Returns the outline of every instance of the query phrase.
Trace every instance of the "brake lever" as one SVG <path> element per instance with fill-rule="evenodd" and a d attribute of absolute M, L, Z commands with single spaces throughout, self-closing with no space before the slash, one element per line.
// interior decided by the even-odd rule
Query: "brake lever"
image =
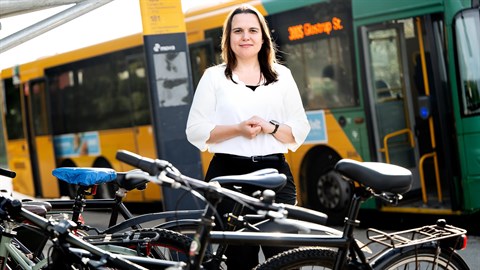
<path fill-rule="evenodd" d="M 385 202 L 386 202 L 393 205 L 398 205 L 399 201 L 404 197 L 400 194 L 389 194 L 384 192 L 384 193 L 379 194 L 375 193 L 372 194 L 377 198 L 379 198 Z"/>

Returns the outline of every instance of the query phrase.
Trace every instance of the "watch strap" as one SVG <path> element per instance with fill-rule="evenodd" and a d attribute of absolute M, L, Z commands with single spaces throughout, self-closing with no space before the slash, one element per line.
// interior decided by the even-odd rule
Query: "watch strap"
<path fill-rule="evenodd" d="M 276 121 L 274 120 L 270 120 L 269 123 L 275 126 L 274 130 L 269 134 L 274 135 L 277 131 L 279 127 L 280 124 Z"/>

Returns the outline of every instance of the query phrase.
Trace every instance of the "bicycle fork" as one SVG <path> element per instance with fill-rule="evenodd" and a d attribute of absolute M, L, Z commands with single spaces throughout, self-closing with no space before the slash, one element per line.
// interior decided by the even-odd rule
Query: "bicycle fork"
<path fill-rule="evenodd" d="M 7 260 L 8 252 L 6 246 L 11 244 L 11 240 L 15 235 L 11 232 L 6 231 L 6 229 L 3 229 L 5 230 L 1 233 L 0 246 L 0 269 L 6 269 Z"/>
<path fill-rule="evenodd" d="M 195 270 L 199 270 L 203 262 L 204 257 L 207 247 L 209 243 L 210 233 L 212 231 L 214 224 L 215 211 L 216 207 L 221 200 L 221 198 L 214 192 L 208 192 L 207 190 L 206 195 L 207 200 L 210 202 L 210 206 L 207 205 L 203 214 L 202 215 L 200 223 L 194 236 L 190 247 L 189 254 L 189 260 L 190 264 L 189 269 Z M 219 266 L 221 262 L 214 258 L 211 263 Z"/>

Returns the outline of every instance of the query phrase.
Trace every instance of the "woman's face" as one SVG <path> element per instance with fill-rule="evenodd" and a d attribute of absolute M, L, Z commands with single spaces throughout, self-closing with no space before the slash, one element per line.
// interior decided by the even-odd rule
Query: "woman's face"
<path fill-rule="evenodd" d="M 260 24 L 258 19 L 256 15 L 248 13 L 243 13 L 237 14 L 232 18 L 232 28 L 230 34 L 230 45 L 233 51 L 238 59 L 244 59 L 257 58 L 258 52 L 260 51 L 263 41 L 262 33 Z"/>

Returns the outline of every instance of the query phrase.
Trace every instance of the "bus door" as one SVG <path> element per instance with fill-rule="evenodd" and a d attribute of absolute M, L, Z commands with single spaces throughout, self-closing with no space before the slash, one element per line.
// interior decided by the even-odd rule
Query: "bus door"
<path fill-rule="evenodd" d="M 457 204 L 454 194 L 442 194 L 442 185 L 445 190 L 451 190 L 456 158 L 453 153 L 454 143 L 447 132 L 455 130 L 450 115 L 451 102 L 448 97 L 446 63 L 444 56 L 445 44 L 443 32 L 444 26 L 443 17 L 437 13 L 420 17 L 414 17 L 393 21 L 378 26 L 362 27 L 362 36 L 364 52 L 366 82 L 373 134 L 374 154 L 378 161 L 400 165 L 411 170 L 414 177 L 413 190 L 421 190 L 421 200 L 416 200 L 424 205 L 429 204 L 443 208 L 451 202 L 452 207 Z"/>
<path fill-rule="evenodd" d="M 56 163 L 48 109 L 48 102 L 46 90 L 46 83 L 44 79 L 36 79 L 28 82 L 25 86 L 24 92 L 25 96 L 25 118 L 28 146 L 36 197 L 54 198 L 59 196 L 59 190 L 57 180 L 52 174 L 52 170 L 56 168 Z"/>
<path fill-rule="evenodd" d="M 408 64 L 404 32 L 401 24 L 389 24 L 373 27 L 363 27 L 362 32 L 365 66 L 365 73 L 368 92 L 368 97 L 367 101 L 370 109 L 374 148 L 377 161 L 399 165 L 411 170 L 415 180 L 412 189 L 419 189 L 419 170 L 418 166 L 419 156 L 419 148 L 414 135 L 415 117 L 411 92 L 411 83 L 409 79 Z"/>
<path fill-rule="evenodd" d="M 15 179 L 13 179 L 13 189 L 18 192 L 26 195 L 33 196 L 35 192 L 33 187 L 31 166 L 28 155 L 28 147 L 24 130 L 23 107 L 24 101 L 22 93 L 24 87 L 20 84 L 15 84 L 12 78 L 8 78 L 3 81 L 4 93 L 3 92 L 4 104 L 3 110 L 6 130 L 6 145 L 8 156 L 8 163 L 11 170 L 15 171 L 17 175 Z"/>
<path fill-rule="evenodd" d="M 417 197 L 418 206 L 433 206 L 429 209 L 445 209 L 451 207 L 454 211 L 461 203 L 457 193 L 449 191 L 456 189 L 455 179 L 459 176 L 458 152 L 456 154 L 456 142 L 451 133 L 456 129 L 453 119 L 447 69 L 447 62 L 445 58 L 446 46 L 445 24 L 443 14 L 433 13 L 422 16 L 390 21 L 378 26 L 362 27 L 362 36 L 365 59 L 365 72 L 373 135 L 373 142 L 376 153 L 377 160 L 400 165 L 413 170 L 414 182 L 412 189 L 420 192 L 410 193 Z"/>
<path fill-rule="evenodd" d="M 45 102 L 44 98 L 45 84 L 43 80 L 34 81 L 21 84 L 14 84 L 12 79 L 6 79 L 4 82 L 4 91 L 5 105 L 4 110 L 6 128 L 7 142 L 7 150 L 9 158 L 9 167 L 18 174 L 13 181 L 14 190 L 20 193 L 31 196 L 37 196 L 48 195 L 52 192 L 58 191 L 56 185 L 42 184 L 41 179 L 51 177 L 51 168 L 48 164 L 54 164 L 53 153 L 53 148 L 51 140 L 39 137 L 37 142 L 35 127 L 39 128 L 47 126 L 44 130 L 48 130 L 47 122 L 42 124 L 41 121 L 47 121 L 45 106 L 39 108 L 39 97 L 43 99 L 43 105 Z"/>

